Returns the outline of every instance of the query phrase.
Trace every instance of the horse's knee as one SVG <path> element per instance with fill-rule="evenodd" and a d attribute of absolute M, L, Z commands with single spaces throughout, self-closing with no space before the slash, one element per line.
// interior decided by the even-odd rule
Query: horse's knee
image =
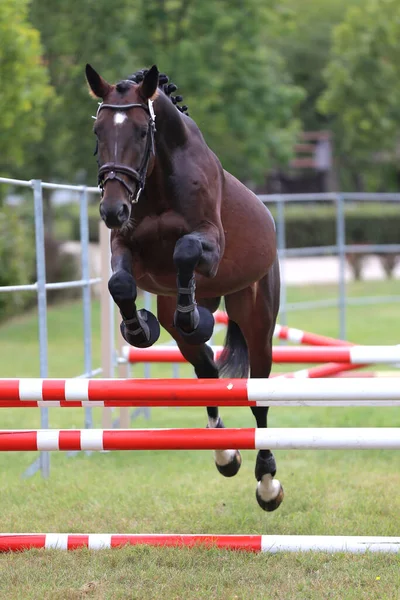
<path fill-rule="evenodd" d="M 112 275 L 108 283 L 108 289 L 115 302 L 118 304 L 125 301 L 135 302 L 137 295 L 137 289 L 135 281 L 132 275 L 126 271 L 120 270 Z"/>
<path fill-rule="evenodd" d="M 173 257 L 174 264 L 179 271 L 187 271 L 188 273 L 192 273 L 197 265 L 202 255 L 202 245 L 200 240 L 196 236 L 188 234 L 178 240 L 175 246 Z"/>
<path fill-rule="evenodd" d="M 272 453 L 267 457 L 263 456 L 259 453 L 257 456 L 255 471 L 255 475 L 258 482 L 256 490 L 256 498 L 259 505 L 263 510 L 270 512 L 276 510 L 281 503 L 284 497 L 284 493 L 283 488 L 279 480 L 274 479 L 276 472 L 276 464 L 275 459 Z"/>

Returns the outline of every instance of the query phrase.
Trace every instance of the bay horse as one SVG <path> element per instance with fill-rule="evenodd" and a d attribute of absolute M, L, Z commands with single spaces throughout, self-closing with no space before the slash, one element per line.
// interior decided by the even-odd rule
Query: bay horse
<path fill-rule="evenodd" d="M 112 275 L 109 281 L 109 291 L 120 311 L 122 336 L 131 345 L 143 348 L 153 345 L 159 337 L 161 324 L 175 340 L 185 359 L 192 364 L 198 378 L 239 377 L 269 377 L 272 363 L 272 336 L 279 308 L 280 280 L 274 221 L 268 209 L 247 187 L 222 168 L 220 161 L 207 145 L 197 125 L 185 112 L 186 107 L 177 108 L 180 97 L 170 97 L 176 86 L 160 75 L 155 65 L 113 85 L 101 77 L 90 65 L 86 65 L 86 78 L 93 96 L 101 99 L 95 120 L 94 132 L 97 137 L 99 185 L 101 189 L 100 216 L 111 231 Z M 276 462 L 270 450 L 259 450 L 254 471 L 257 481 L 256 497 L 261 508 L 267 511 L 275 510 L 283 500 L 283 489 L 276 477 Z M 224 351 L 218 364 L 214 361 L 213 352 L 206 343 L 213 333 L 214 319 L 212 314 L 218 307 L 223 295 L 229 319 Z M 241 456 L 237 450 L 214 451 L 217 470 L 226 477 L 234 476 L 240 468 Z M 136 307 L 137 287 L 157 295 L 157 318 L 150 312 Z M 223 428 L 224 424 L 216 407 L 207 407 L 208 427 Z M 258 428 L 266 428 L 268 408 L 251 406 Z"/>

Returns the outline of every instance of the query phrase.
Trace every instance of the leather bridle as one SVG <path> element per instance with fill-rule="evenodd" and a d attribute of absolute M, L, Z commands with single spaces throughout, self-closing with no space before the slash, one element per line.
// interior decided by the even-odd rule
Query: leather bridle
<path fill-rule="evenodd" d="M 124 111 L 133 108 L 141 108 L 149 114 L 148 128 L 147 133 L 145 150 L 141 164 L 138 170 L 126 165 L 110 162 L 106 163 L 99 168 L 98 173 L 98 184 L 101 190 L 101 195 L 103 198 L 106 183 L 109 181 L 117 181 L 122 184 L 129 194 L 129 201 L 132 203 L 137 203 L 145 186 L 147 172 L 151 155 L 155 155 L 155 143 L 154 139 L 155 131 L 155 115 L 153 107 L 153 103 L 149 98 L 147 106 L 141 103 L 133 103 L 122 105 L 106 104 L 100 103 L 97 113 L 96 118 L 101 110 L 105 109 L 109 109 L 117 111 Z M 136 190 L 122 178 L 117 174 L 122 174 L 128 176 L 136 185 Z"/>

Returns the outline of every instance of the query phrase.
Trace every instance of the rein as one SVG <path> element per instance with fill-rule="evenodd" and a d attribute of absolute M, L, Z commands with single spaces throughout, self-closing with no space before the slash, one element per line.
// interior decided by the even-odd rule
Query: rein
<path fill-rule="evenodd" d="M 149 99 L 147 105 L 139 103 L 134 103 L 122 105 L 106 104 L 102 103 L 99 106 L 96 117 L 102 109 L 108 109 L 122 111 L 132 108 L 141 108 L 149 114 L 148 128 L 147 133 L 145 150 L 141 164 L 138 170 L 125 165 L 111 162 L 106 163 L 99 168 L 98 173 L 98 184 L 101 190 L 101 194 L 103 198 L 105 186 L 108 181 L 116 180 L 124 186 L 129 195 L 129 200 L 132 204 L 137 203 L 145 186 L 147 172 L 151 155 L 155 155 L 155 143 L 154 138 L 155 130 L 155 115 L 153 107 L 153 102 Z M 137 184 L 136 191 L 117 174 L 122 174 L 127 176 Z"/>

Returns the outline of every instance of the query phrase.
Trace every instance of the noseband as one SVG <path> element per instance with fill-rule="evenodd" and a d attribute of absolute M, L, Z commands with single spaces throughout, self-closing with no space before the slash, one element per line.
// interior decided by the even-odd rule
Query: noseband
<path fill-rule="evenodd" d="M 152 101 L 148 99 L 148 106 L 140 103 L 133 103 L 122 105 L 107 104 L 101 103 L 97 112 L 96 118 L 101 110 L 106 108 L 117 111 L 122 111 L 138 107 L 146 111 L 149 115 L 148 128 L 147 133 L 145 150 L 141 164 L 138 170 L 125 165 L 112 162 L 106 163 L 99 168 L 98 173 L 98 184 L 101 190 L 101 194 L 103 198 L 106 183 L 113 180 L 120 182 L 127 191 L 129 195 L 129 201 L 132 203 L 137 203 L 142 192 L 145 186 L 146 177 L 150 159 L 150 156 L 155 154 L 155 145 L 154 141 L 155 127 L 155 115 Z M 137 184 L 135 190 L 122 179 L 118 174 L 122 174 L 127 176 Z"/>

